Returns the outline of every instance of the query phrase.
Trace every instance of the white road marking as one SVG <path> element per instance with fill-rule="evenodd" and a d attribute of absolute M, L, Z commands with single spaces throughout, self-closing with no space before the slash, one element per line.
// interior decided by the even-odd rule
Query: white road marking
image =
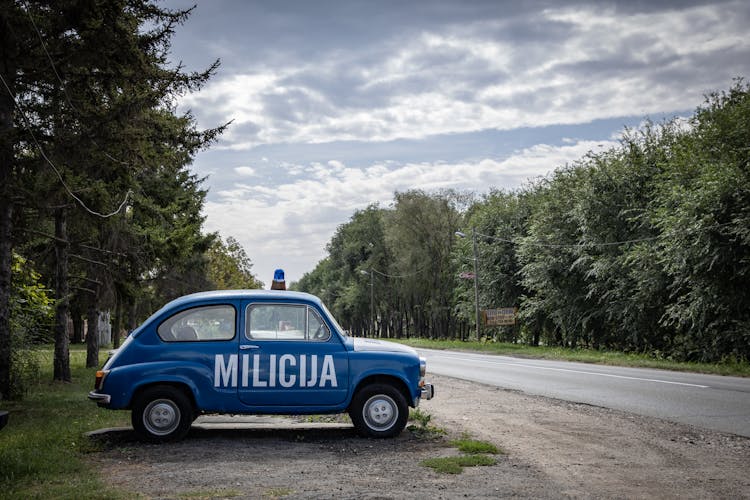
<path fill-rule="evenodd" d="M 598 376 L 615 378 L 667 384 L 686 386 L 700 388 L 709 388 L 710 386 L 695 384 L 678 382 L 656 379 L 644 378 L 627 376 L 588 371 L 559 368 L 547 367 L 515 362 L 510 362 L 499 360 L 489 360 L 476 357 L 467 357 L 459 355 L 437 354 L 429 353 L 434 356 L 442 356 L 446 358 L 459 359 L 474 362 L 493 364 L 502 364 L 536 369 L 565 372 Z"/>

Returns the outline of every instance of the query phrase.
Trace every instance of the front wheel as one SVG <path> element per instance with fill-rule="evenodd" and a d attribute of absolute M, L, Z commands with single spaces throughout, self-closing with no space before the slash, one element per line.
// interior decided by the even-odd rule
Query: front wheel
<path fill-rule="evenodd" d="M 349 414 L 355 427 L 360 434 L 366 437 L 385 438 L 397 436 L 404 428 L 408 418 L 408 407 L 403 395 L 395 387 L 385 384 L 371 384 L 360 390 L 354 397 L 349 410 Z"/>
<path fill-rule="evenodd" d="M 167 386 L 158 386 L 147 389 L 137 397 L 132 409 L 131 422 L 137 434 L 143 439 L 153 442 L 161 442 L 182 439 L 188 432 L 192 423 L 192 408 L 189 400 L 183 392 L 175 388 Z"/>

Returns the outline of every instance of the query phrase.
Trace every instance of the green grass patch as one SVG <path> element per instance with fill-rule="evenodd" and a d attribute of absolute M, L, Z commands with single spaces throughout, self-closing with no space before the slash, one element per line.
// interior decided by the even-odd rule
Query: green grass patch
<path fill-rule="evenodd" d="M 680 371 L 732 376 L 750 377 L 750 363 L 731 360 L 721 363 L 680 362 L 667 359 L 661 359 L 645 354 L 627 353 L 580 348 L 576 349 L 542 346 L 537 347 L 520 344 L 492 342 L 448 340 L 412 339 L 387 339 L 392 341 L 402 343 L 417 348 L 468 351 L 527 358 L 559 360 L 608 365 L 662 369 Z"/>
<path fill-rule="evenodd" d="M 431 468 L 437 472 L 449 474 L 460 474 L 464 467 L 485 466 L 491 466 L 496 464 L 496 460 L 492 457 L 485 455 L 463 455 L 459 456 L 445 457 L 426 459 L 422 461 L 421 465 Z"/>
<path fill-rule="evenodd" d="M 468 454 L 498 454 L 502 452 L 493 444 L 486 442 L 465 438 L 452 441 L 449 443 L 463 453 Z"/>
<path fill-rule="evenodd" d="M 85 461 L 85 455 L 97 449 L 97 444 L 85 437 L 85 432 L 105 427 L 129 425 L 129 413 L 103 410 L 87 400 L 86 395 L 93 387 L 95 368 L 85 369 L 85 346 L 71 346 L 70 358 L 73 383 L 52 382 L 52 366 L 53 352 L 51 347 L 39 349 L 42 370 L 40 381 L 31 386 L 23 401 L 1 401 L 2 407 L 9 412 L 9 423 L 0 433 L 0 488 L 3 498 L 127 498 L 133 496 L 108 487 Z M 107 352 L 102 349 L 102 360 Z"/>
<path fill-rule="evenodd" d="M 463 434 L 462 438 L 450 441 L 449 445 L 458 449 L 463 455 L 425 459 L 419 463 L 423 466 L 430 468 L 440 473 L 451 474 L 460 474 L 465 467 L 486 466 L 494 465 L 497 463 L 495 458 L 489 455 L 504 453 L 493 444 L 488 442 L 471 439 L 467 434 Z M 425 418 L 421 416 L 425 426 L 429 422 L 429 418 Z"/>

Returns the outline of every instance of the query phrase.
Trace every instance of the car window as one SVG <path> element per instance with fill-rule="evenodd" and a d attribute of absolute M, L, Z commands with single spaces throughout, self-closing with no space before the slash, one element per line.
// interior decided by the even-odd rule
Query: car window
<path fill-rule="evenodd" d="M 327 340 L 330 336 L 327 326 L 317 314 L 305 305 L 279 304 L 251 304 L 248 308 L 246 326 L 246 338 L 256 340 Z"/>
<path fill-rule="evenodd" d="M 308 308 L 307 338 L 311 340 L 319 340 L 324 341 L 330 339 L 330 331 L 325 323 L 314 309 Z"/>
<path fill-rule="evenodd" d="M 213 305 L 194 308 L 179 312 L 161 323 L 157 330 L 159 336 L 162 340 L 170 342 L 228 340 L 234 338 L 236 327 L 236 312 L 234 307 L 230 305 Z"/>

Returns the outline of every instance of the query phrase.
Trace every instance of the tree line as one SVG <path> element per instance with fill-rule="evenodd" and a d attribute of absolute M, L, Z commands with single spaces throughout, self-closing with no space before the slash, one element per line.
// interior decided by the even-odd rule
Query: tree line
<path fill-rule="evenodd" d="M 0 0 L 0 399 L 20 396 L 36 368 L 31 348 L 35 343 L 54 340 L 54 379 L 70 381 L 68 339 L 81 343 L 84 318 L 88 320 L 88 366 L 98 365 L 97 316 L 100 310 L 114 310 L 114 343 L 118 343 L 120 330 L 134 327 L 138 319 L 175 296 L 207 288 L 252 288 L 263 285 L 252 276 L 250 259 L 234 239 L 203 233 L 201 212 L 206 194 L 203 181 L 189 170 L 194 155 L 214 142 L 227 125 L 200 131 L 191 113 L 177 113 L 176 100 L 184 93 L 200 89 L 217 70 L 218 60 L 202 71 L 190 72 L 169 61 L 170 40 L 176 28 L 188 18 L 190 10 L 167 10 L 145 0 L 96 0 L 26 1 Z M 73 332 L 68 332 L 68 318 L 73 323 Z"/>
<path fill-rule="evenodd" d="M 484 327 L 479 335 L 490 340 L 647 353 L 659 357 L 698 361 L 748 360 L 750 352 L 750 87 L 738 79 L 728 91 L 712 93 L 687 121 L 675 120 L 626 131 L 615 148 L 590 154 L 514 191 L 495 190 L 481 197 L 448 191 L 430 194 L 420 191 L 397 192 L 391 207 L 369 206 L 338 228 L 327 247 L 327 256 L 294 287 L 320 295 L 344 326 L 356 335 L 464 339 L 475 336 L 475 303 L 473 281 L 459 277 L 473 272 L 474 254 L 472 237 L 476 237 L 479 304 L 481 308 L 518 307 L 516 327 Z"/>
<path fill-rule="evenodd" d="M 475 333 L 473 282 L 458 277 L 474 268 L 473 241 L 455 234 L 476 235 L 480 308 L 517 306 L 518 326 L 482 328 L 484 338 L 539 344 L 646 352 L 659 356 L 698 360 L 747 359 L 750 342 L 748 295 L 750 192 L 748 153 L 750 118 L 748 86 L 739 80 L 728 91 L 711 94 L 687 123 L 672 121 L 625 133 L 618 148 L 591 154 L 515 191 L 493 191 L 479 198 L 471 193 L 409 191 L 395 194 L 392 207 L 371 206 L 357 212 L 338 229 L 327 246 L 328 256 L 296 286 L 321 296 L 343 324 L 355 334 L 382 337 L 470 338 Z M 190 113 L 177 113 L 176 99 L 203 86 L 218 69 L 218 61 L 195 73 L 169 62 L 170 37 L 191 11 L 164 9 L 146 0 L 0 0 L 0 399 L 19 396 L 37 368 L 30 346 L 54 340 L 54 379 L 70 380 L 68 341 L 82 342 L 83 319 L 95 326 L 98 310 L 112 310 L 114 338 L 171 298 L 194 291 L 215 288 L 255 288 L 263 286 L 252 274 L 250 259 L 236 240 L 203 232 L 204 181 L 189 170 L 194 155 L 216 141 L 227 124 L 201 131 Z M 97 334 L 89 328 L 87 365 L 98 364 Z"/>

